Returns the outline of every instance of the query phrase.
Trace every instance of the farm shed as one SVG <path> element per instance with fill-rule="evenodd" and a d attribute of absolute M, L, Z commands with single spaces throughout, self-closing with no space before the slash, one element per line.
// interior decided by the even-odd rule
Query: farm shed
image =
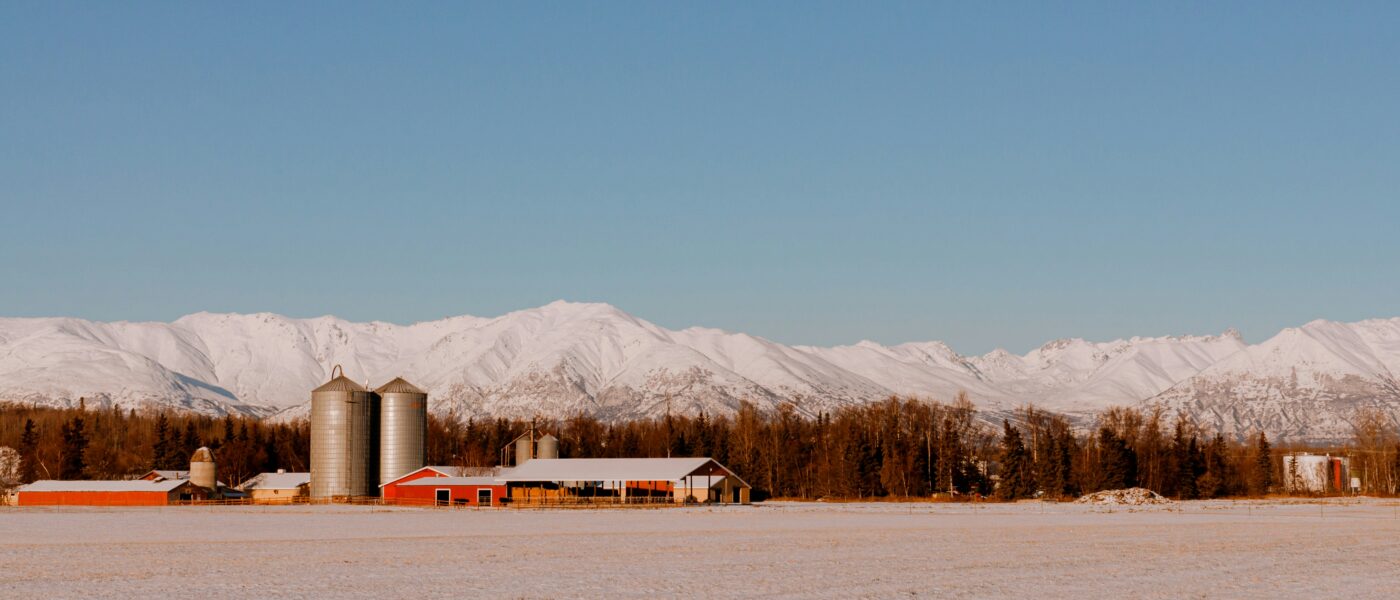
<path fill-rule="evenodd" d="M 532 459 L 495 479 L 508 484 L 512 502 L 548 501 L 569 498 L 606 498 L 624 502 L 684 502 L 688 500 L 728 504 L 748 504 L 750 500 L 750 486 L 726 467 L 710 458 L 622 458 Z"/>
<path fill-rule="evenodd" d="M 426 466 L 405 474 L 380 486 L 384 503 L 422 504 L 451 503 L 477 505 L 480 495 L 480 488 L 487 487 L 492 488 L 491 505 L 497 505 L 506 495 L 505 484 L 496 481 L 493 474 L 495 470 L 487 468 L 467 468 L 451 466 Z M 439 502 L 440 495 L 437 491 L 439 487 L 447 489 L 447 500 Z M 430 484 L 417 482 L 430 478 L 436 483 Z M 457 482 L 452 485 L 438 479 L 452 479 Z"/>
<path fill-rule="evenodd" d="M 209 491 L 194 485 L 188 480 L 126 480 L 116 481 L 94 480 L 41 480 L 21 487 L 17 493 L 17 505 L 24 506 L 57 505 L 90 506 L 156 506 L 194 500 L 204 500 L 208 498 Z"/>
<path fill-rule="evenodd" d="M 291 502 L 298 498 L 309 496 L 310 472 L 279 472 L 262 473 L 241 484 L 237 489 L 247 494 L 256 503 L 282 503 Z"/>

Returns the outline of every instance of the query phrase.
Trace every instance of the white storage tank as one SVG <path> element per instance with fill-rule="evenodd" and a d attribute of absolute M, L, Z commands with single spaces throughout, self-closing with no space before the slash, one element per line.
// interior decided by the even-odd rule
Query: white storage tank
<path fill-rule="evenodd" d="M 426 465 L 427 413 L 427 393 L 399 377 L 374 390 L 379 397 L 379 459 L 378 484 L 384 484 Z"/>
<path fill-rule="evenodd" d="M 539 438 L 536 444 L 536 451 L 535 458 L 548 459 L 557 459 L 559 456 L 559 439 L 550 434 L 546 434 Z"/>
<path fill-rule="evenodd" d="M 333 368 L 331 380 L 311 392 L 310 496 L 318 498 L 372 496 L 378 494 L 378 424 L 377 397 L 362 386 L 344 376 L 342 368 L 338 365 Z"/>
<path fill-rule="evenodd" d="M 517 438 L 515 442 L 515 465 L 518 466 L 527 462 L 533 458 L 533 442 L 530 435 L 526 434 Z"/>

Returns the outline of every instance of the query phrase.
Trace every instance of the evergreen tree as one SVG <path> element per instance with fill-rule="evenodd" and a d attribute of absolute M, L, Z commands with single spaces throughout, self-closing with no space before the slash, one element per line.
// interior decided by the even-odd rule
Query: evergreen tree
<path fill-rule="evenodd" d="M 33 418 L 26 418 L 19 446 L 19 450 L 21 461 L 20 471 L 21 481 L 25 483 L 34 482 L 37 478 L 37 458 L 38 436 Z"/>
<path fill-rule="evenodd" d="M 280 455 L 279 430 L 274 428 L 260 442 L 262 449 L 261 455 L 263 459 L 263 463 L 260 472 L 273 472 L 279 468 L 284 468 L 282 459 Z"/>
<path fill-rule="evenodd" d="M 1194 499 L 1199 497 L 1197 480 L 1203 472 L 1203 464 L 1197 438 L 1194 432 L 1188 432 L 1188 425 L 1184 419 L 1179 418 L 1176 424 L 1173 438 L 1172 451 L 1174 476 L 1170 478 L 1171 488 L 1167 493 L 1181 499 Z"/>
<path fill-rule="evenodd" d="M 878 494 L 880 488 L 878 474 L 883 458 L 881 450 L 864 427 L 855 426 L 855 436 L 852 442 L 856 475 L 854 483 L 854 488 L 858 497 L 873 496 Z"/>
<path fill-rule="evenodd" d="M 999 455 L 1000 469 L 1000 481 L 995 491 L 997 498 L 1004 500 L 1013 500 L 1032 496 L 1035 492 L 1030 469 L 1030 461 L 1020 431 L 1003 418 L 1003 436 Z"/>
<path fill-rule="evenodd" d="M 1063 429 L 1055 433 L 1052 459 L 1054 463 L 1054 476 L 1052 489 L 1057 496 L 1064 497 L 1078 496 L 1078 485 L 1074 479 L 1073 456 L 1077 449 L 1077 442 L 1067 423 L 1062 423 Z"/>
<path fill-rule="evenodd" d="M 60 479 L 79 479 L 84 477 L 86 469 L 85 453 L 89 442 L 85 429 L 85 423 L 82 416 L 78 415 L 62 426 L 63 449 L 60 470 Z"/>
<path fill-rule="evenodd" d="M 1207 444 L 1203 454 L 1204 471 L 1197 480 L 1197 487 L 1201 495 L 1206 498 L 1218 498 L 1229 494 L 1228 482 L 1232 479 L 1225 457 L 1225 445 L 1222 437 L 1217 435 Z"/>
<path fill-rule="evenodd" d="M 1042 413 L 1038 417 L 1044 420 L 1045 424 L 1036 437 L 1036 451 L 1034 457 L 1036 482 L 1039 488 L 1047 497 L 1060 498 L 1073 495 L 1073 454 L 1075 450 L 1074 436 L 1069 426 L 1060 416 L 1046 416 Z"/>
<path fill-rule="evenodd" d="M 159 413 L 156 425 L 156 438 L 152 446 L 151 459 L 151 469 L 168 469 L 168 458 L 171 453 L 171 444 L 168 419 L 164 413 Z"/>
<path fill-rule="evenodd" d="M 182 438 L 182 448 L 186 456 L 190 455 L 202 445 L 193 420 L 189 420 L 186 424 Z"/>
<path fill-rule="evenodd" d="M 231 443 L 235 437 L 234 421 L 232 415 L 228 413 L 223 421 L 223 437 L 220 445 Z"/>
<path fill-rule="evenodd" d="M 1118 489 L 1134 487 L 1137 483 L 1137 474 L 1136 455 L 1123 438 L 1119 437 L 1113 430 L 1105 426 L 1100 429 L 1098 439 L 1100 455 L 1100 488 L 1105 489 Z"/>
<path fill-rule="evenodd" d="M 1260 431 L 1258 437 L 1255 450 L 1254 465 L 1254 480 L 1256 487 L 1255 494 L 1267 494 L 1274 483 L 1273 474 L 1273 468 L 1271 447 L 1264 432 Z"/>
<path fill-rule="evenodd" d="M 1074 434 L 1065 422 L 1057 422 L 1056 426 L 1046 434 L 1046 448 L 1043 453 L 1040 487 L 1049 497 L 1058 498 L 1071 497 L 1075 495 L 1074 474 L 1074 455 L 1075 449 Z"/>

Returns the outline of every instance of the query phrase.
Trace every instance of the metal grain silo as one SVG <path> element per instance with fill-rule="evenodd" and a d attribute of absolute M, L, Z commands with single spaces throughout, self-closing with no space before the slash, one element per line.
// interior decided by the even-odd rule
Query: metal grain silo
<path fill-rule="evenodd" d="M 380 397 L 379 448 L 379 460 L 378 483 L 382 485 L 405 474 L 425 466 L 427 429 L 427 393 L 401 378 L 396 378 L 375 390 Z"/>
<path fill-rule="evenodd" d="M 519 466 L 533 458 L 533 445 L 532 434 L 527 434 L 519 437 L 515 440 L 515 465 Z"/>
<path fill-rule="evenodd" d="M 199 447 L 192 456 L 189 468 L 189 480 L 193 485 L 210 490 L 216 490 L 217 483 L 216 465 L 211 450 L 206 447 Z"/>
<path fill-rule="evenodd" d="M 362 386 L 344 376 L 338 364 L 332 371 L 333 379 L 311 392 L 310 493 L 312 497 L 361 496 L 377 495 L 377 448 L 378 444 L 377 423 L 377 398 Z"/>
<path fill-rule="evenodd" d="M 559 451 L 558 446 L 559 441 L 554 435 L 546 434 L 541 437 L 537 440 L 536 458 L 545 459 L 557 459 Z"/>

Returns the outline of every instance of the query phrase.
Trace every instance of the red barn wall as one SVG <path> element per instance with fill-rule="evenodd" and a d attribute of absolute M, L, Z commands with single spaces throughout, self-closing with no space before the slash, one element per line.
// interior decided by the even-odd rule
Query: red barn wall
<path fill-rule="evenodd" d="M 32 491 L 21 491 L 18 495 L 18 506 L 64 505 L 75 506 L 80 505 L 103 506 L 157 506 L 169 504 L 173 500 L 178 500 L 178 492 L 171 494 L 160 492 L 137 491 L 121 492 Z"/>
<path fill-rule="evenodd" d="M 466 499 L 465 505 L 475 506 L 477 502 L 477 494 L 480 489 L 492 489 L 493 501 L 493 506 L 499 506 L 507 491 L 505 485 L 475 485 L 467 486 L 459 485 L 429 486 L 405 486 L 401 487 L 396 484 L 385 485 L 384 497 L 388 502 L 392 498 L 395 503 L 416 505 L 434 505 L 436 498 L 436 490 L 444 488 L 451 490 L 451 496 L 454 503 L 461 499 Z M 393 491 L 391 496 L 390 488 L 398 488 Z"/>
<path fill-rule="evenodd" d="M 406 475 L 384 486 L 381 491 L 382 498 L 386 500 L 391 500 L 397 498 L 399 493 L 399 484 L 429 477 L 445 477 L 445 475 L 428 469 L 424 469 L 417 472 Z"/>

